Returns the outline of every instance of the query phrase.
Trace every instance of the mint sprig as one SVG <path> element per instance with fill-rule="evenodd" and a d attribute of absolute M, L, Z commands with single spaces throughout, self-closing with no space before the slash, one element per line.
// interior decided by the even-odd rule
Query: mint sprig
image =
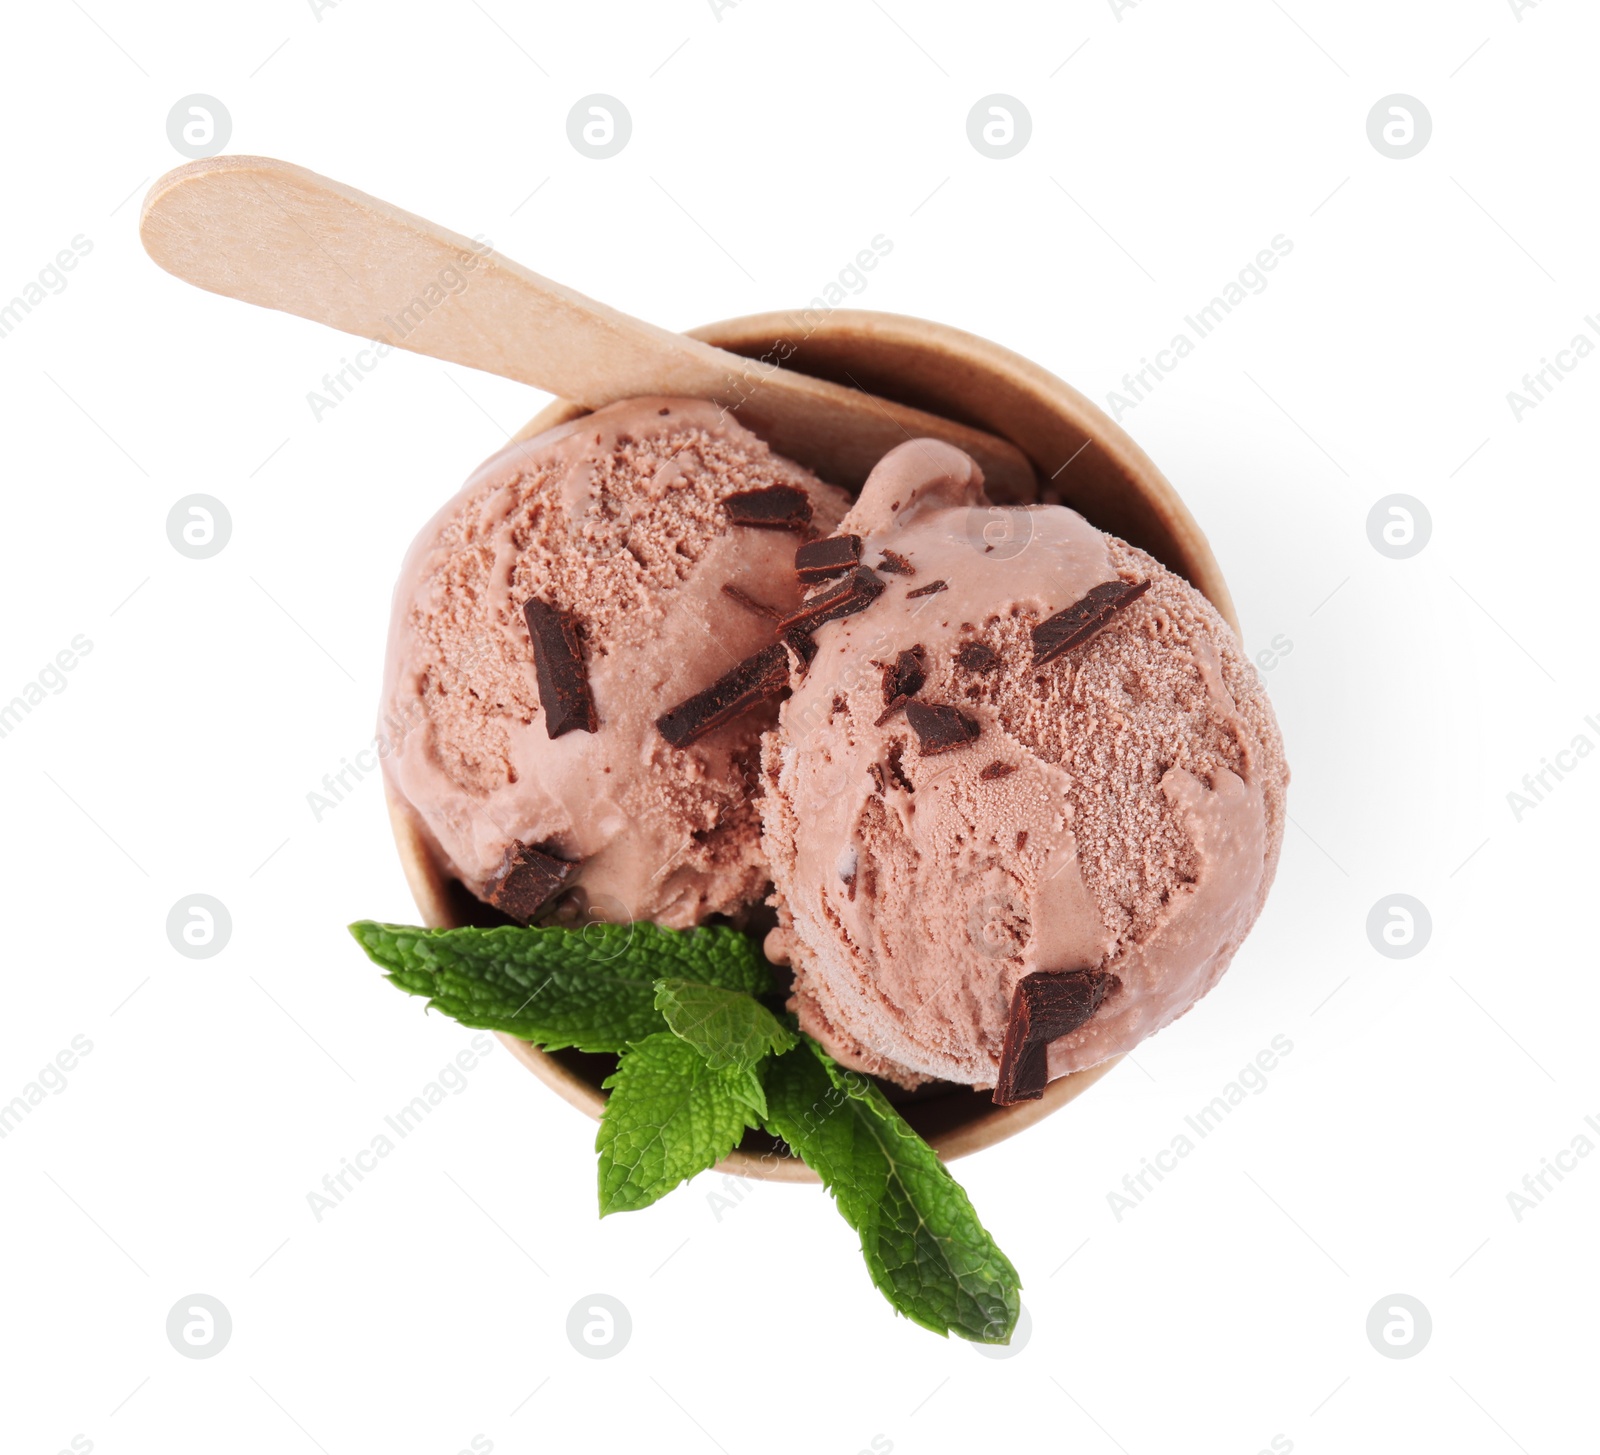
<path fill-rule="evenodd" d="M 751 937 L 720 927 L 677 932 L 650 925 L 432 930 L 360 921 L 351 932 L 392 983 L 467 1025 L 503 1031 L 552 1050 L 570 1047 L 619 1055 L 618 1069 L 602 1084 L 610 1093 L 597 1133 L 600 1215 L 642 1208 L 725 1157 L 751 1128 L 767 1129 L 817 1172 L 860 1241 L 872 1280 L 896 1309 L 929 1330 L 982 1342 L 1006 1343 L 1018 1318 L 1020 1280 L 941 1161 L 867 1077 L 844 1070 L 755 998 L 772 992 L 770 972 Z"/>

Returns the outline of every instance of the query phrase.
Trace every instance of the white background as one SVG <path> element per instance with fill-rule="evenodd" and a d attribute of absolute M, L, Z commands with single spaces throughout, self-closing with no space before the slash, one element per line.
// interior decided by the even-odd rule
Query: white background
<path fill-rule="evenodd" d="M 1596 312 L 1593 72 L 1600 18 L 1578 1 L 1253 0 L 949 4 L 671 0 L 583 4 L 155 3 L 61 2 L 10 9 L 0 118 L 9 141 L 0 300 L 20 291 L 78 233 L 94 250 L 0 345 L 6 413 L 0 700 L 10 700 L 79 632 L 94 649 L 0 745 L 6 911 L 0 1101 L 81 1034 L 94 1049 L 1 1143 L 0 1444 L 8 1451 L 299 1452 L 603 1449 L 959 1451 L 1013 1444 L 1087 1452 L 1464 1451 L 1591 1450 L 1599 1157 L 1589 1156 L 1517 1221 L 1506 1195 L 1600 1116 L 1592 874 L 1599 759 L 1588 757 L 1518 822 L 1506 795 L 1600 715 L 1590 574 L 1597 514 L 1590 430 L 1600 359 L 1589 359 L 1519 424 L 1505 397 Z M 500 1051 L 320 1223 L 306 1197 L 471 1039 L 383 985 L 342 931 L 354 917 L 413 918 L 374 777 L 316 822 L 306 795 L 370 741 L 391 580 L 409 538 L 470 470 L 544 402 L 527 388 L 397 352 L 318 423 L 306 400 L 354 341 L 190 289 L 149 263 L 135 233 L 144 186 L 180 160 L 164 129 L 173 102 L 195 91 L 221 98 L 234 118 L 230 150 L 284 156 L 433 218 L 598 297 L 672 327 L 808 301 L 878 232 L 895 245 L 855 304 L 959 324 L 1030 356 L 1100 399 L 1281 232 L 1294 252 L 1124 423 L 1178 485 L 1223 561 L 1252 652 L 1292 641 L 1266 677 L 1292 754 L 1292 826 L 1268 910 L 1218 992 L 1053 1120 L 957 1170 L 1023 1278 L 1034 1334 L 1010 1360 L 990 1360 L 891 1316 L 820 1190 L 755 1184 L 717 1218 L 707 1176 L 647 1212 L 596 1221 L 591 1127 Z M 1277 1034 L 1295 1048 L 1249 1101 L 1119 1222 L 1107 1197 Z M 598 163 L 568 145 L 566 112 L 590 91 L 621 97 L 635 124 L 627 149 Z M 194 491 L 226 501 L 234 535 L 220 556 L 194 562 L 168 545 L 167 510 Z M 213 960 L 182 959 L 165 937 L 168 908 L 197 891 L 229 906 L 233 939 Z M 196 1291 L 227 1305 L 234 1334 L 215 1359 L 181 1359 L 163 1332 L 169 1308 Z M 564 1334 L 568 1309 L 594 1291 L 627 1305 L 634 1333 L 615 1359 L 581 1359 Z M 966 140 L 967 110 L 992 91 L 1024 101 L 1034 135 L 1013 160 L 985 159 Z M 1414 1359 L 1380 1358 L 1364 1332 L 1369 1308 L 1397 1291 L 1426 1304 L 1434 1334 Z M 1367 511 L 1392 491 L 1423 499 L 1434 527 L 1426 550 L 1396 562 L 1368 543 Z M 1395 162 L 1368 143 L 1367 112 L 1394 91 L 1421 98 L 1435 123 L 1427 149 Z M 1384 959 L 1367 940 L 1368 910 L 1397 891 L 1427 904 L 1433 938 L 1415 959 Z"/>

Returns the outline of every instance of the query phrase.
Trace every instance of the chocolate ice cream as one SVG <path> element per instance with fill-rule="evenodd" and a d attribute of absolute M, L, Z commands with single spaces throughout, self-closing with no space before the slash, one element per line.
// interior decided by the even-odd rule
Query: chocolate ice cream
<path fill-rule="evenodd" d="M 799 1024 L 845 1064 L 913 1087 L 931 1078 L 1000 1089 L 1000 1101 L 1038 1095 L 1044 1081 L 1121 1054 L 1183 1013 L 1215 984 L 1259 913 L 1274 873 L 1282 837 L 1287 767 L 1270 703 L 1231 629 L 1199 593 L 1152 558 L 1060 506 L 990 507 L 976 465 L 954 448 L 923 439 L 900 446 L 881 462 L 838 530 L 882 589 L 868 607 L 814 629 L 817 650 L 765 741 L 762 817 L 781 919 L 767 952 L 793 965 Z"/>
<path fill-rule="evenodd" d="M 774 622 L 802 601 L 792 559 L 806 536 L 832 531 L 848 497 L 781 457 L 712 404 L 686 399 L 645 398 L 610 406 L 502 451 L 481 466 L 417 538 L 396 587 L 384 687 L 384 718 L 404 728 L 384 764 L 395 793 L 414 811 L 445 865 L 476 893 L 521 920 L 537 918 L 557 894 L 581 890 L 588 912 L 605 919 L 641 918 L 679 929 L 760 901 L 769 881 L 751 789 L 757 775 L 760 734 L 775 721 L 776 703 L 768 698 L 678 746 L 665 739 L 656 719 L 774 640 Z"/>

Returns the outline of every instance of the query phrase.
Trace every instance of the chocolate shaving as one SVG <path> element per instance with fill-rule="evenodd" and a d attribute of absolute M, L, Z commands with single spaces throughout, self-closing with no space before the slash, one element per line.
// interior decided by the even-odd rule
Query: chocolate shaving
<path fill-rule="evenodd" d="M 941 579 L 929 583 L 922 587 L 906 592 L 907 599 L 911 599 L 928 596 L 948 589 L 947 583 Z"/>
<path fill-rule="evenodd" d="M 525 603 L 523 612 L 533 646 L 536 679 L 541 704 L 544 709 L 548 736 L 553 740 L 575 729 L 595 733 L 599 724 L 574 620 L 558 608 L 536 597 Z"/>
<path fill-rule="evenodd" d="M 985 673 L 993 670 L 1001 664 L 1001 654 L 986 643 L 978 641 L 967 641 L 960 646 L 956 654 L 957 665 L 964 671 L 974 673 Z"/>
<path fill-rule="evenodd" d="M 857 567 L 860 560 L 862 545 L 860 537 L 853 535 L 827 537 L 803 544 L 796 550 L 795 571 L 802 583 L 813 584 L 838 576 Z"/>
<path fill-rule="evenodd" d="M 1119 978 L 1097 968 L 1068 971 L 1040 971 L 1025 976 L 1017 983 L 992 1102 L 1002 1106 L 1041 1098 L 1048 1079 L 1047 1044 L 1078 1029 L 1092 1018 L 1106 998 L 1121 986 Z"/>
<path fill-rule="evenodd" d="M 919 644 L 898 654 L 895 663 L 884 669 L 883 688 L 886 703 L 898 698 L 914 696 L 926 682 L 925 657 L 924 648 Z"/>
<path fill-rule="evenodd" d="M 779 623 L 779 630 L 786 635 L 793 629 L 798 628 L 809 633 L 824 624 L 860 612 L 885 590 L 883 581 L 867 568 L 858 566 L 837 586 L 805 602 L 799 610 Z"/>
<path fill-rule="evenodd" d="M 543 850 L 515 840 L 507 849 L 503 861 L 485 886 L 482 898 L 520 924 L 528 924 L 565 884 L 581 865 L 558 859 Z"/>
<path fill-rule="evenodd" d="M 882 557 L 876 569 L 890 574 L 914 577 L 916 573 L 915 567 L 902 555 L 886 548 L 882 552 Z"/>
<path fill-rule="evenodd" d="M 709 687 L 685 700 L 658 718 L 656 724 L 663 737 L 674 747 L 685 748 L 710 732 L 785 690 L 789 683 L 789 660 L 783 644 L 775 644 L 760 650 L 740 663 Z"/>
<path fill-rule="evenodd" d="M 770 620 L 776 621 L 781 619 L 782 613 L 777 609 L 757 601 L 733 584 L 725 583 L 721 588 L 722 592 L 749 610 Z"/>
<path fill-rule="evenodd" d="M 810 500 L 805 491 L 795 486 L 777 485 L 769 487 L 738 492 L 725 498 L 723 504 L 731 524 L 775 530 L 803 530 L 811 521 L 813 512 Z"/>
<path fill-rule="evenodd" d="M 981 730 L 979 723 L 953 706 L 923 703 L 913 700 L 905 704 L 906 719 L 917 736 L 922 756 L 934 756 L 967 746 L 979 737 Z"/>
<path fill-rule="evenodd" d="M 901 740 L 897 739 L 890 743 L 887 754 L 887 765 L 888 773 L 898 787 L 908 794 L 915 794 L 915 786 L 905 772 L 903 759 L 904 745 Z"/>
<path fill-rule="evenodd" d="M 794 652 L 800 663 L 800 668 L 803 673 L 819 651 L 817 644 L 809 632 L 800 627 L 793 627 L 783 632 L 783 640 Z"/>
<path fill-rule="evenodd" d="M 987 781 L 994 781 L 1010 775 L 1017 770 L 1018 764 L 994 761 L 980 771 L 980 779 Z"/>
<path fill-rule="evenodd" d="M 1035 665 L 1042 665 L 1090 639 L 1150 588 L 1150 581 L 1131 583 L 1119 579 L 1097 584 L 1080 601 L 1036 625 L 1032 631 Z"/>
<path fill-rule="evenodd" d="M 919 692 L 926 683 L 925 652 L 920 644 L 898 654 L 895 662 L 883 668 L 882 686 L 885 705 L 884 711 L 875 722 L 875 726 L 882 726 L 893 714 Z"/>

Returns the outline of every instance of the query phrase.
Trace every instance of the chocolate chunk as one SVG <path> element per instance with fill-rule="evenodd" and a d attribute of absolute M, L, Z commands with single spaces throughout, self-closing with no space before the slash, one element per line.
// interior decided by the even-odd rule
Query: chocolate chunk
<path fill-rule="evenodd" d="M 995 761 L 987 765 L 980 773 L 980 779 L 988 781 L 997 780 L 1009 775 L 1017 770 L 1018 764 Z"/>
<path fill-rule="evenodd" d="M 957 665 L 966 672 L 985 673 L 993 670 L 1000 665 L 1002 659 L 998 651 L 982 641 L 970 641 L 962 644 L 957 651 Z"/>
<path fill-rule="evenodd" d="M 1036 625 L 1032 631 L 1035 665 L 1041 665 L 1087 641 L 1148 590 L 1151 582 L 1128 583 L 1119 579 L 1095 585 L 1080 601 Z"/>
<path fill-rule="evenodd" d="M 967 746 L 979 737 L 981 729 L 979 723 L 953 706 L 922 703 L 914 700 L 906 702 L 905 709 L 908 722 L 918 738 L 921 756 L 933 756 Z"/>
<path fill-rule="evenodd" d="M 907 599 L 911 599 L 928 596 L 948 589 L 947 583 L 941 579 L 929 583 L 922 587 L 906 592 Z"/>
<path fill-rule="evenodd" d="M 594 733 L 599 724 L 574 621 L 569 615 L 541 599 L 533 598 L 524 604 L 523 612 L 533 646 L 536 677 L 541 705 L 545 711 L 547 734 L 553 740 L 576 728 Z"/>
<path fill-rule="evenodd" d="M 762 649 L 744 660 L 709 687 L 682 702 L 657 719 L 657 726 L 663 737 L 674 747 L 685 748 L 708 733 L 785 690 L 789 682 L 789 663 L 787 653 L 780 643 Z"/>
<path fill-rule="evenodd" d="M 886 704 L 896 700 L 915 696 L 926 682 L 925 658 L 924 648 L 919 644 L 899 653 L 894 663 L 884 668 L 883 679 L 883 691 Z"/>
<path fill-rule="evenodd" d="M 752 612 L 774 621 L 779 620 L 782 614 L 779 610 L 755 600 L 739 588 L 729 583 L 724 583 L 721 588 L 722 592 Z"/>
<path fill-rule="evenodd" d="M 777 530 L 803 530 L 812 520 L 812 505 L 805 491 L 795 486 L 779 485 L 739 492 L 726 497 L 723 503 L 730 522 L 735 525 Z"/>
<path fill-rule="evenodd" d="M 858 566 L 837 586 L 805 602 L 799 610 L 779 623 L 779 631 L 786 634 L 795 627 L 809 633 L 824 624 L 856 613 L 864 609 L 884 591 L 884 583 L 870 569 Z"/>
<path fill-rule="evenodd" d="M 796 550 L 795 569 L 800 581 L 807 584 L 814 584 L 840 575 L 857 567 L 860 560 L 862 546 L 860 537 L 853 535 L 827 537 L 803 544 Z"/>
<path fill-rule="evenodd" d="M 503 861 L 485 887 L 483 898 L 520 924 L 528 924 L 565 884 L 580 866 L 576 863 L 561 860 L 534 846 L 516 840 L 507 848 Z"/>
<path fill-rule="evenodd" d="M 783 640 L 794 652 L 800 662 L 802 672 L 817 655 L 818 645 L 806 629 L 796 626 L 783 631 Z"/>
<path fill-rule="evenodd" d="M 1048 1079 L 1047 1044 L 1081 1027 L 1092 1018 L 1108 995 L 1120 987 L 1120 979 L 1100 969 L 1041 971 L 1027 975 L 1016 985 L 993 1100 L 997 1106 L 1041 1098 Z"/>
<path fill-rule="evenodd" d="M 884 711 L 876 721 L 875 726 L 882 726 L 892 714 L 918 693 L 926 683 L 925 652 L 920 644 L 898 654 L 895 662 L 883 668 L 882 686 L 885 705 Z"/>
<path fill-rule="evenodd" d="M 884 549 L 877 570 L 891 574 L 912 577 L 916 575 L 915 567 L 903 556 L 889 549 Z"/>

